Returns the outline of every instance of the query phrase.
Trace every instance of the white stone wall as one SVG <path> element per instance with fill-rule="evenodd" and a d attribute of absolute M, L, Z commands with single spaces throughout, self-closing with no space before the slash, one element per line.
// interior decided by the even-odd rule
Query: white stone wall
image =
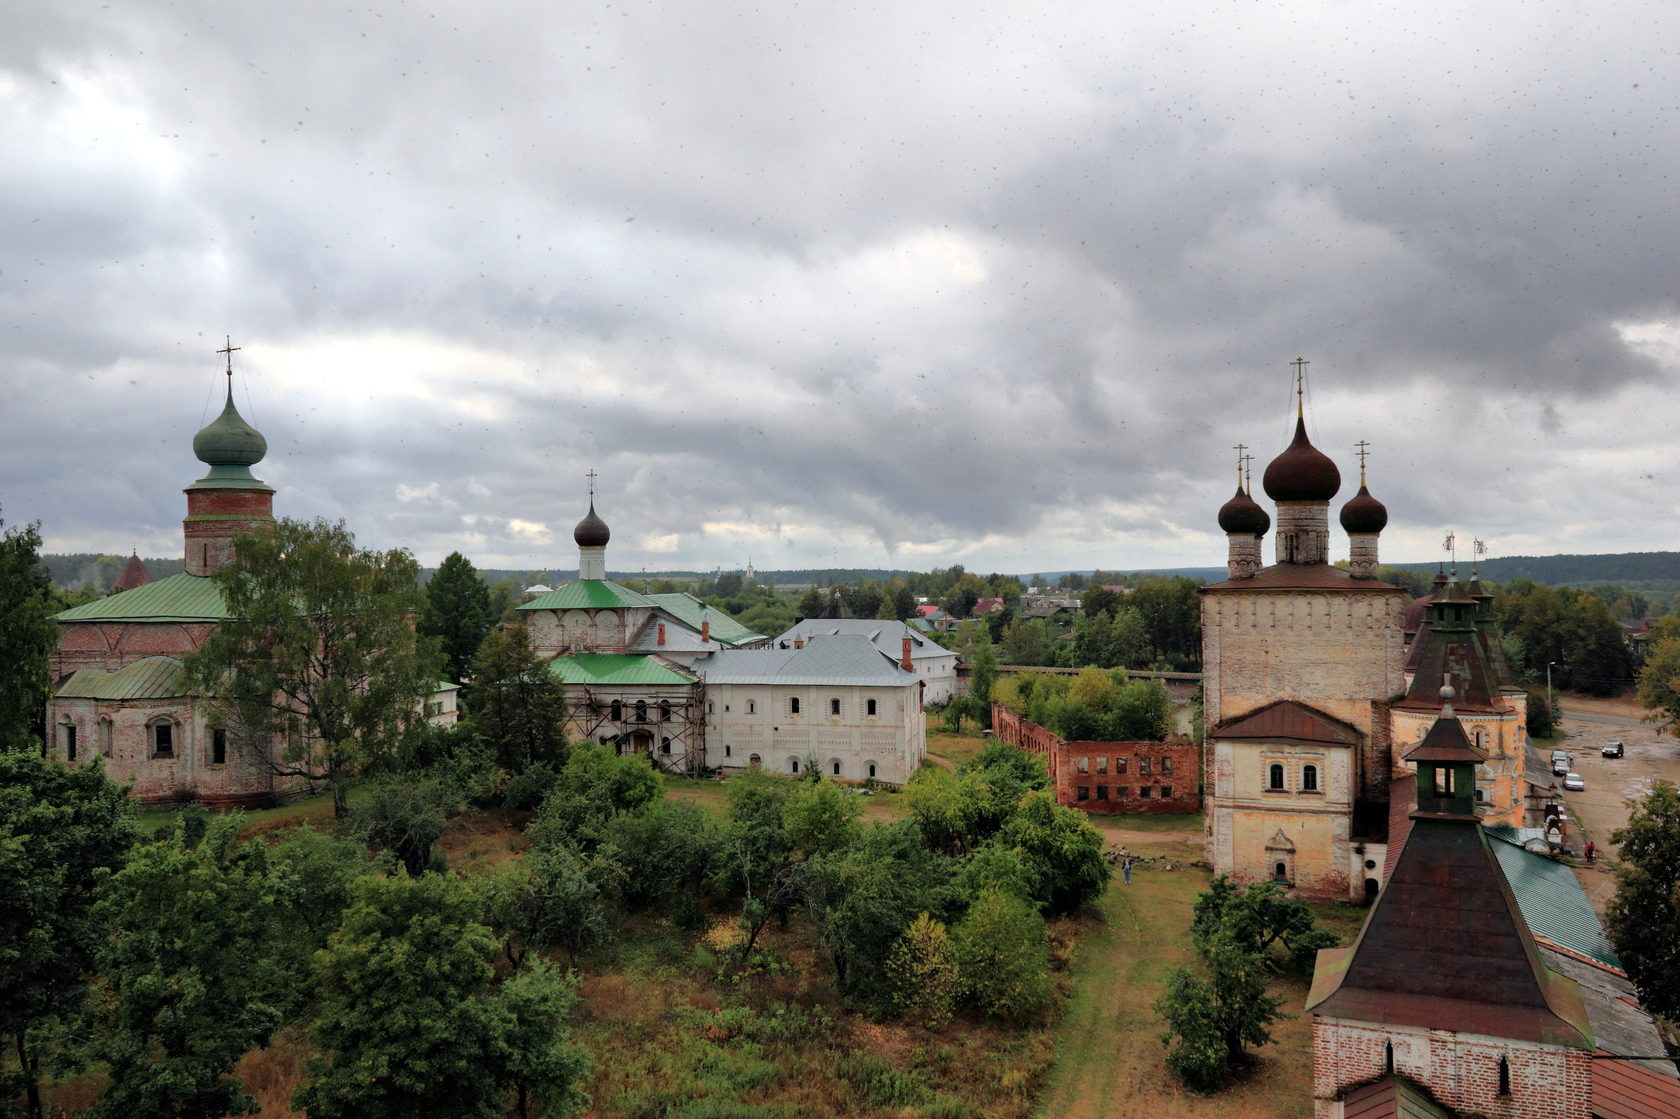
<path fill-rule="evenodd" d="M 825 775 L 846 781 L 874 780 L 902 785 L 920 765 L 926 753 L 925 719 L 918 686 L 845 686 L 777 684 L 707 684 L 705 754 L 707 766 L 727 771 L 745 769 L 755 755 L 766 770 L 789 774 L 803 770 L 813 754 Z M 875 715 L 867 711 L 871 700 L 876 703 Z M 839 714 L 832 712 L 835 700 L 839 702 Z"/>

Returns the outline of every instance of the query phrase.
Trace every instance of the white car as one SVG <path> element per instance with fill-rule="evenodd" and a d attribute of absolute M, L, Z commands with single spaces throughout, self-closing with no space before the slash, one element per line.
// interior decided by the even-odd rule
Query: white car
<path fill-rule="evenodd" d="M 1584 780 L 1580 774 L 1575 772 L 1569 772 L 1564 777 L 1563 782 L 1563 786 L 1566 791 L 1584 791 L 1585 787 Z"/>

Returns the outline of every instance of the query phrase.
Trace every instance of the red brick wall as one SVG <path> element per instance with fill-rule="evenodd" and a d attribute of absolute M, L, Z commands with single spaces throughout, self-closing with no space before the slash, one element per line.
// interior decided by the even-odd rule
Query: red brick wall
<path fill-rule="evenodd" d="M 1313 1016 L 1315 1119 L 1328 1119 L 1334 1101 L 1352 1088 L 1385 1075 L 1385 1042 L 1394 1046 L 1394 1071 L 1426 1086 L 1440 1101 L 1456 1111 L 1499 1119 L 1589 1119 L 1591 1112 L 1591 1056 L 1586 1050 L 1435 1030 L 1379 1026 Z M 1510 1093 L 1500 1095 L 1498 1063 L 1502 1056 L 1509 1067 Z"/>
<path fill-rule="evenodd" d="M 1069 741 L 995 703 L 993 707 L 993 735 L 1024 751 L 1044 756 L 1058 803 L 1095 814 L 1149 814 L 1199 812 L 1200 752 L 1188 739 L 1122 742 Z"/>

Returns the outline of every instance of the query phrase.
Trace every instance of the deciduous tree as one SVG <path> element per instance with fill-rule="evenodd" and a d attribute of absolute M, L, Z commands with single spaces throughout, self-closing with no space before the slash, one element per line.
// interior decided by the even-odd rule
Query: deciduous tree
<path fill-rule="evenodd" d="M 1269 1025 L 1283 1017 L 1280 1000 L 1268 994 L 1269 969 L 1258 955 L 1247 952 L 1222 937 L 1213 939 L 1203 951 L 1208 977 L 1205 981 L 1187 969 L 1175 969 L 1154 1008 L 1169 1026 L 1162 1039 L 1169 1047 L 1167 1066 L 1190 1087 L 1209 1092 L 1223 1085 L 1235 1067 L 1246 1059 L 1246 1047 L 1270 1043 Z"/>
<path fill-rule="evenodd" d="M 899 1014 L 914 1018 L 930 1030 L 937 1030 L 949 1021 L 958 992 L 958 969 L 951 940 L 944 925 L 924 911 L 908 927 L 893 946 L 887 961 L 886 971 L 894 1007 Z"/>
<path fill-rule="evenodd" d="M 95 914 L 106 931 L 96 957 L 106 992 L 98 1016 L 101 1026 L 91 1050 L 109 1068 L 109 1084 L 87 1115 L 92 1119 L 213 1119 L 259 1109 L 232 1070 L 248 1049 L 265 1043 L 278 1021 L 278 969 L 274 960 L 282 886 L 272 871 L 267 847 L 259 840 L 236 844 L 239 817 L 222 817 L 195 844 L 185 828 L 173 837 L 138 847 L 127 865 L 102 888 Z"/>
<path fill-rule="evenodd" d="M 999 833 L 1001 840 L 1018 850 L 1031 880 L 1039 891 L 1035 898 L 1050 917 L 1069 914 L 1100 897 L 1107 887 L 1111 870 L 1102 857 L 1103 839 L 1082 812 L 1056 805 L 1050 791 L 1042 790 L 1026 794 Z"/>
<path fill-rule="evenodd" d="M 1638 676 L 1638 698 L 1648 712 L 1648 720 L 1656 723 L 1660 733 L 1675 733 L 1680 724 L 1680 617 L 1670 616 L 1662 619 L 1652 629 L 1645 663 Z"/>
<path fill-rule="evenodd" d="M 1029 902 L 997 889 L 986 889 L 978 897 L 952 932 L 952 947 L 964 997 L 987 1016 L 1019 1021 L 1035 1016 L 1047 1006 L 1051 995 L 1048 939 L 1044 920 Z"/>
<path fill-rule="evenodd" d="M 229 612 L 198 651 L 185 658 L 188 675 L 198 693 L 217 696 L 231 717 L 236 739 L 254 760 L 288 776 L 326 779 L 337 818 L 347 815 L 349 785 L 365 768 L 401 756 L 425 725 L 424 705 L 440 675 L 438 656 L 414 631 L 413 620 L 423 605 L 416 562 L 407 551 L 360 552 L 343 523 L 281 521 L 271 530 L 237 538 L 234 559 L 213 574 Z M 287 743 L 278 761 L 271 744 L 279 737 Z"/>
<path fill-rule="evenodd" d="M 104 927 L 93 911 L 96 885 L 123 864 L 135 837 L 131 804 L 122 788 L 108 781 L 98 763 L 68 768 L 34 753 L 0 751 L 0 950 L 0 1034 L 17 1057 L 22 1090 L 31 1119 L 42 1115 L 38 1084 L 44 1028 L 75 1013 L 82 1004 L 94 952 L 104 940 Z"/>
<path fill-rule="evenodd" d="M 1674 1021 L 1680 1021 L 1680 790 L 1669 781 L 1656 781 L 1647 796 L 1633 802 L 1628 824 L 1611 835 L 1619 850 L 1616 893 L 1607 910 L 1607 932 L 1648 1010 Z"/>
<path fill-rule="evenodd" d="M 0 708 L 0 750 L 41 749 L 45 706 L 49 693 L 48 657 L 58 641 L 50 579 L 39 559 L 39 525 L 34 523 L 7 530 L 0 518 L 0 611 Z"/>
<path fill-rule="evenodd" d="M 522 624 L 499 627 L 486 636 L 473 658 L 470 671 L 474 683 L 465 727 L 494 749 L 498 766 L 513 775 L 534 764 L 560 769 L 566 761 L 567 738 L 565 732 L 566 704 L 563 685 L 532 645 L 528 631 Z"/>

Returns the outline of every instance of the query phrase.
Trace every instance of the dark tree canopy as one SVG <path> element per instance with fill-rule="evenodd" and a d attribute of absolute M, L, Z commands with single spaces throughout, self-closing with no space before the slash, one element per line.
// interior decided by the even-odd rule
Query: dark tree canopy
<path fill-rule="evenodd" d="M 536 652 L 524 625 L 499 626 L 484 639 L 473 659 L 471 669 L 473 684 L 466 724 L 469 733 L 475 734 L 495 752 L 498 765 L 512 775 L 535 763 L 557 769 L 565 764 L 567 741 L 564 728 L 566 705 L 563 685 Z"/>
<path fill-rule="evenodd" d="M 50 685 L 48 659 L 57 641 L 57 625 L 53 618 L 55 607 L 48 576 L 38 557 L 40 542 L 38 523 L 0 532 L 0 662 L 0 750 L 39 749 Z"/>
<path fill-rule="evenodd" d="M 441 645 L 449 681 L 460 682 L 464 680 L 473 657 L 496 619 L 488 587 L 472 563 L 456 551 L 444 559 L 425 587 L 425 602 L 417 628 L 422 636 L 437 638 Z"/>
<path fill-rule="evenodd" d="M 441 665 L 430 643 L 417 638 L 412 621 L 423 605 L 416 562 L 407 551 L 361 552 L 343 523 L 285 521 L 270 530 L 237 538 L 234 559 L 214 573 L 229 612 L 198 651 L 184 660 L 196 690 L 223 698 L 235 741 L 253 757 L 287 775 L 326 779 L 338 818 L 346 815 L 348 786 L 361 771 L 402 756 L 425 728 L 424 704 L 438 682 Z M 275 739 L 286 742 L 281 762 L 273 762 Z"/>
<path fill-rule="evenodd" d="M 33 753 L 0 751 L 0 952 L 0 1034 L 20 1060 L 23 1085 L 32 1117 L 41 1114 L 37 1088 L 40 1054 L 31 1030 L 71 1015 L 81 1006 L 95 951 L 104 940 L 104 929 L 93 913 L 96 886 L 108 873 L 121 867 L 135 838 L 131 803 L 122 789 L 107 780 L 99 763 L 69 769 Z"/>
<path fill-rule="evenodd" d="M 1680 1021 L 1680 789 L 1668 781 L 1657 781 L 1645 797 L 1634 802 L 1627 826 L 1612 834 L 1612 841 L 1618 845 L 1617 890 L 1607 909 L 1607 933 L 1648 1010 L 1673 1021 Z"/>

